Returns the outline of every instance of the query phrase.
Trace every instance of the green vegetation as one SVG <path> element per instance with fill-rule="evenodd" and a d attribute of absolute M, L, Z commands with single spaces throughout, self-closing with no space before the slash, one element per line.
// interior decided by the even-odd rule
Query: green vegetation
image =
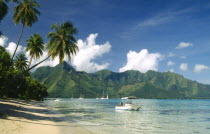
<path fill-rule="evenodd" d="M 0 0 L 0 10 L 1 8 L 0 13 L 0 23 L 1 21 L 6 15 L 8 11 L 8 7 L 6 3 L 5 4 L 5 0 Z"/>
<path fill-rule="evenodd" d="M 26 47 L 26 52 L 29 52 L 30 58 L 31 56 L 30 61 L 28 67 L 29 68 L 31 64 L 33 58 L 35 59 L 39 59 L 43 53 L 44 48 L 43 43 L 44 45 L 44 42 L 42 38 L 39 34 L 36 33 L 32 36 L 29 37 L 31 38 L 25 41 L 29 42 L 26 44 L 27 48 Z"/>
<path fill-rule="evenodd" d="M 1 80 L 0 87 L 0 98 L 19 98 L 29 100 L 39 100 L 37 101 L 43 100 L 43 98 L 48 96 L 47 90 L 46 86 L 30 76 L 30 70 L 32 69 L 46 60 L 52 56 L 53 61 L 55 57 L 58 56 L 60 60 L 60 63 L 63 62 L 64 57 L 66 54 L 70 60 L 72 55 L 77 53 L 78 48 L 76 44 L 76 40 L 74 36 L 77 32 L 77 30 L 71 22 L 67 21 L 60 25 L 56 24 L 52 25 L 51 29 L 56 32 L 50 32 L 48 35 L 49 42 L 47 44 L 45 49 L 43 43 L 44 45 L 43 39 L 37 32 L 27 40 L 26 39 L 27 44 L 26 52 L 29 52 L 30 58 L 30 62 L 24 53 L 19 54 L 15 59 L 14 58 L 20 42 L 25 26 L 30 27 L 36 22 L 38 21 L 37 15 L 41 15 L 38 9 L 40 5 L 34 0 L 11 0 L 11 1 L 17 3 L 14 9 L 13 20 L 16 25 L 20 23 L 22 24 L 22 28 L 17 43 L 15 50 L 12 56 L 2 47 L 0 45 L 0 82 Z M 5 1 L 8 2 L 9 0 L 0 0 L 0 23 L 8 11 L 8 7 Z M 48 55 L 45 59 L 38 63 L 32 66 L 31 65 L 33 59 L 38 59 L 42 56 L 44 49 L 48 51 Z M 2 34 L 0 31 L 0 37 Z"/>
<path fill-rule="evenodd" d="M 2 20 L 4 18 L 8 12 L 8 7 L 6 3 L 8 0 L 0 0 L 0 24 Z M 0 32 L 0 37 L 2 34 L 0 30 Z"/>
<path fill-rule="evenodd" d="M 15 60 L 15 65 L 14 67 L 12 62 L 11 64 L 11 57 L 9 53 L 5 51 L 5 49 L 4 48 L 0 46 L 0 82 L 1 80 L 0 87 L 0 97 L 18 98 L 20 98 L 28 100 L 41 100 L 48 95 L 46 86 L 40 83 L 36 80 L 32 79 L 29 74 L 29 73 L 21 77 L 16 77 L 19 73 L 23 71 L 27 66 L 27 64 L 25 64 L 25 59 L 24 55 L 20 54 L 22 55 L 18 56 L 19 59 Z"/>
<path fill-rule="evenodd" d="M 144 74 L 137 71 L 132 70 L 120 73 L 112 72 L 108 70 L 102 70 L 95 73 L 87 74 L 89 73 L 81 72 L 77 71 L 65 62 L 54 67 L 40 67 L 31 75 L 37 79 L 41 82 L 47 85 L 50 98 L 51 97 L 72 97 L 72 95 L 76 98 L 83 94 L 87 98 L 92 98 L 101 97 L 103 92 L 108 95 L 112 98 L 118 98 L 126 96 L 135 96 L 139 98 L 149 98 L 172 99 L 200 98 L 198 99 L 210 98 L 210 85 L 206 85 L 198 83 L 199 82 L 189 80 L 178 74 L 169 72 L 159 73 L 161 72 L 149 71 Z"/>
<path fill-rule="evenodd" d="M 39 20 L 38 19 L 37 15 L 40 15 L 40 12 L 35 8 L 38 8 L 40 6 L 36 1 L 32 0 L 25 0 L 19 1 L 21 0 L 15 0 L 15 1 L 17 4 L 14 9 L 13 19 L 15 24 L 17 25 L 18 24 L 21 22 L 22 24 L 22 26 L 19 38 L 18 39 L 17 45 L 12 57 L 12 61 L 14 57 L 18 48 L 25 26 L 29 27 L 33 26 L 31 25 Z"/>
<path fill-rule="evenodd" d="M 2 47 L 0 47 L 0 97 L 4 98 L 8 97 L 13 98 L 20 98 L 28 100 L 41 100 L 48 95 L 47 90 L 47 86 L 50 97 L 79 97 L 83 95 L 87 98 L 101 97 L 102 93 L 109 94 L 109 97 L 114 98 L 118 98 L 126 96 L 135 96 L 141 98 L 210 98 L 210 85 L 206 85 L 186 79 L 182 76 L 171 72 L 162 73 L 153 71 L 149 71 L 145 74 L 132 70 L 121 73 L 117 73 L 107 70 L 103 70 L 90 74 L 83 72 L 79 72 L 77 71 L 64 61 L 64 55 L 68 56 L 68 59 L 71 59 L 71 55 L 76 54 L 78 48 L 76 44 L 76 40 L 74 36 L 77 32 L 77 30 L 72 23 L 68 21 L 61 24 L 54 24 L 50 27 L 54 32 L 50 32 L 47 36 L 49 40 L 45 49 L 43 39 L 37 32 L 26 41 L 27 50 L 31 56 L 30 61 L 29 62 L 24 53 L 20 54 L 14 58 L 22 36 L 25 26 L 30 27 L 39 20 L 37 16 L 41 14 L 38 9 L 40 5 L 34 0 L 0 0 L 0 22 L 4 18 L 8 11 L 8 7 L 6 2 L 11 1 L 16 3 L 13 17 L 15 25 L 21 23 L 22 27 L 15 51 L 12 56 Z M 58 55 L 60 64 L 55 67 L 43 67 L 39 68 L 31 75 L 30 70 L 45 61 L 50 57 L 54 60 Z M 42 55 L 44 50 L 48 52 L 48 56 L 37 64 L 31 66 L 32 59 L 39 59 Z"/>

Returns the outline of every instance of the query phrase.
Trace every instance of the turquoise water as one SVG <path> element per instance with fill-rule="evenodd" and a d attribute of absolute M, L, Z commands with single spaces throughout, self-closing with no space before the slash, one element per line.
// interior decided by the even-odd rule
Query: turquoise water
<path fill-rule="evenodd" d="M 133 100 L 133 103 L 143 105 L 143 107 L 138 111 L 115 111 L 115 106 L 119 104 L 120 99 L 110 99 L 106 100 L 90 99 L 61 99 L 63 100 L 58 102 L 50 101 L 45 101 L 43 105 L 56 109 L 65 116 L 65 120 L 67 121 L 76 123 L 98 134 L 108 134 L 112 133 L 121 134 L 125 134 L 129 133 L 134 134 L 191 134 L 210 134 L 210 100 L 165 100 L 145 99 L 141 99 Z"/>

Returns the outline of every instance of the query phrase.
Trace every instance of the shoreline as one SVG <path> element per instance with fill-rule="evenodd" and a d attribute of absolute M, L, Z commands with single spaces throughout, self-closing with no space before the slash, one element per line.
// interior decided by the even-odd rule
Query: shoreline
<path fill-rule="evenodd" d="M 32 101 L 27 101 L 16 99 L 0 99 L 0 130 L 1 134 L 36 134 L 40 133 L 61 134 L 93 134 L 93 133 L 79 125 L 75 123 L 65 122 L 67 121 L 63 120 L 65 117 L 54 110 L 46 107 L 42 106 L 40 102 Z"/>

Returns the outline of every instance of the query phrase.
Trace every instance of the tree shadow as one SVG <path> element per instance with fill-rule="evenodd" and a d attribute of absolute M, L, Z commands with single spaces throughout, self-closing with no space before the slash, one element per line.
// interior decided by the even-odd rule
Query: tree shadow
<path fill-rule="evenodd" d="M 40 124 L 33 121 L 41 121 L 43 120 L 57 122 L 68 122 L 75 123 L 82 120 L 93 120 L 101 117 L 96 115 L 90 114 L 94 112 L 83 109 L 76 110 L 74 109 L 65 110 L 68 112 L 68 114 L 60 112 L 59 110 L 52 109 L 48 109 L 42 105 L 34 105 L 38 103 L 34 102 L 27 103 L 29 102 L 22 101 L 16 100 L 18 101 L 12 100 L 0 100 L 0 120 L 3 119 L 7 120 L 22 121 L 21 119 L 27 119 L 25 122 L 29 123 Z M 8 118 L 6 117 L 16 117 L 20 119 L 21 120 L 19 120 Z M 34 108 L 29 106 L 37 106 Z M 50 124 L 42 124 L 45 125 L 52 125 Z M 4 103 L 4 102 L 8 102 L 9 103 Z M 5 116 L 1 116 L 1 114 L 3 115 Z M 79 114 L 82 113 L 82 115 Z M 29 104 L 32 103 L 34 104 Z M 44 113 L 44 117 L 43 115 Z"/>

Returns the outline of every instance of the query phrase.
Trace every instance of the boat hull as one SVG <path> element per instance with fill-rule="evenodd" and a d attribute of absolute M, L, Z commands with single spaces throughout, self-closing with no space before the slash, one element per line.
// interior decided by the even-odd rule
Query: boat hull
<path fill-rule="evenodd" d="M 137 111 L 142 107 L 139 105 L 130 105 L 128 106 L 115 106 L 115 109 L 118 110 L 124 110 L 133 111 Z"/>

